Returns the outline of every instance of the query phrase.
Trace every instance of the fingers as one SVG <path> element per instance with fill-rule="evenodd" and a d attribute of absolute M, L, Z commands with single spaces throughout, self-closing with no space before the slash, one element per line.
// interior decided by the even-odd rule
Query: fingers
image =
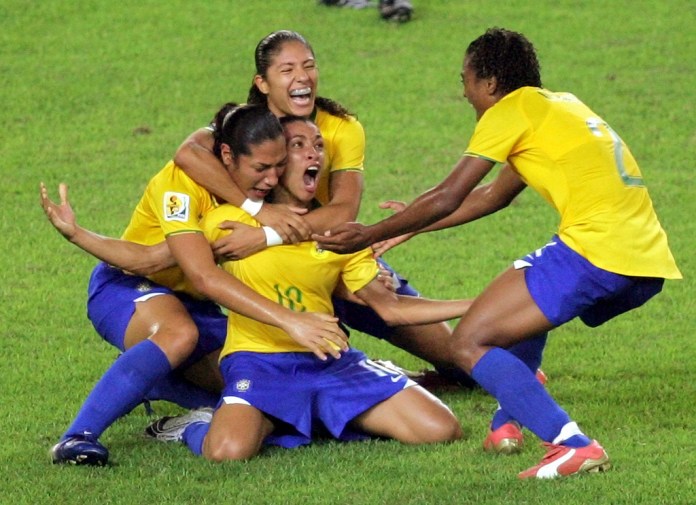
<path fill-rule="evenodd" d="M 67 184 L 63 183 L 59 183 L 59 194 L 61 202 L 61 205 L 64 205 L 68 203 L 68 189 Z"/>
<path fill-rule="evenodd" d="M 301 218 L 297 217 L 296 219 L 290 219 L 273 227 L 283 239 L 284 243 L 297 243 L 305 240 L 311 236 L 311 229 Z"/>
<path fill-rule="evenodd" d="M 376 259 L 380 257 L 386 252 L 390 249 L 389 244 L 385 241 L 381 241 L 376 243 L 371 246 L 373 250 L 373 258 Z"/>
<path fill-rule="evenodd" d="M 400 212 L 406 207 L 406 203 L 401 201 L 388 200 L 379 204 L 379 208 L 384 209 L 390 209 L 396 212 Z"/>
<path fill-rule="evenodd" d="M 237 224 L 239 224 L 238 222 L 227 220 L 226 220 L 217 225 L 219 229 L 229 230 L 233 230 L 235 229 Z"/>
<path fill-rule="evenodd" d="M 52 217 L 55 213 L 54 208 L 55 204 L 51 201 L 48 195 L 48 191 L 44 183 L 42 181 L 40 184 L 40 193 L 41 205 L 43 209 L 46 216 L 52 221 Z"/>
<path fill-rule="evenodd" d="M 291 337 L 315 354 L 320 360 L 327 360 L 329 355 L 336 359 L 340 359 L 342 351 L 348 350 L 348 337 L 340 328 L 337 323 L 338 319 L 328 314 L 320 313 L 305 313 L 299 316 L 305 322 L 310 321 L 310 326 L 300 329 L 297 325 L 293 325 Z"/>
<path fill-rule="evenodd" d="M 329 250 L 341 253 L 347 251 L 349 247 L 344 246 L 346 241 L 341 234 L 335 235 L 321 235 L 313 234 L 312 239 L 316 241 L 320 248 Z"/>
<path fill-rule="evenodd" d="M 290 206 L 289 209 L 292 212 L 298 215 L 303 215 L 308 213 L 309 211 L 309 209 L 305 208 Z"/>
<path fill-rule="evenodd" d="M 44 183 L 40 181 L 40 200 L 42 208 L 46 211 L 47 201 L 48 197 L 47 190 Z"/>

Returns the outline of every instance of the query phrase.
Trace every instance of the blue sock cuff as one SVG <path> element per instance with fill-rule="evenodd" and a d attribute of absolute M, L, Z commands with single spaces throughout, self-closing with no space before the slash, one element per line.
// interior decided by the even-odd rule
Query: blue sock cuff
<path fill-rule="evenodd" d="M 144 371 L 148 373 L 156 372 L 158 375 L 168 373 L 172 369 L 166 355 L 159 346 L 150 340 L 144 340 L 126 351 L 129 355 L 129 363 L 131 367 L 139 372 Z"/>
<path fill-rule="evenodd" d="M 509 352 L 500 348 L 491 348 L 475 365 L 472 370 L 472 376 L 487 391 L 498 400 L 499 404 L 506 414 L 528 428 L 543 440 L 548 442 L 552 441 L 570 420 L 569 415 L 558 406 L 525 363 Z"/>
<path fill-rule="evenodd" d="M 188 446 L 192 453 L 198 456 L 202 455 L 203 442 L 210 428 L 210 423 L 204 422 L 195 422 L 186 427 L 182 435 L 183 442 Z"/>
<path fill-rule="evenodd" d="M 122 354 L 103 375 L 89 394 L 73 422 L 62 438 L 90 431 L 97 438 L 116 420 L 129 412 L 143 400 L 145 394 L 157 380 L 169 373 L 171 368 L 164 352 L 153 342 L 147 340 L 137 344 Z"/>

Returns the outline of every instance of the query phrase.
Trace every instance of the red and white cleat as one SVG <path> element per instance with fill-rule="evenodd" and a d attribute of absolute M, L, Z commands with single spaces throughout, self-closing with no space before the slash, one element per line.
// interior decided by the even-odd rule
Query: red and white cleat
<path fill-rule="evenodd" d="M 487 452 L 506 455 L 518 453 L 522 450 L 524 439 L 520 428 L 518 424 L 514 422 L 509 422 L 500 426 L 498 429 L 490 431 L 483 443 L 483 449 Z"/>
<path fill-rule="evenodd" d="M 611 466 L 608 456 L 603 447 L 594 439 L 587 447 L 576 448 L 559 445 L 544 443 L 547 448 L 547 453 L 539 464 L 518 474 L 520 479 L 533 478 L 546 479 L 583 473 L 596 473 L 608 470 Z"/>

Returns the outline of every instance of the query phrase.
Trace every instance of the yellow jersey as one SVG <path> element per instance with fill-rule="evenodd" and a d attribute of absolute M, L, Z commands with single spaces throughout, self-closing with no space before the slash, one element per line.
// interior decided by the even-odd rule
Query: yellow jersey
<path fill-rule="evenodd" d="M 363 127 L 359 121 L 353 117 L 341 118 L 330 114 L 322 109 L 317 108 L 315 115 L 311 118 L 317 125 L 324 140 L 324 147 L 325 159 L 319 179 L 316 195 L 317 199 L 323 206 L 329 202 L 329 174 L 336 171 L 347 170 L 364 171 L 365 136 Z"/>
<path fill-rule="evenodd" d="M 560 215 L 559 236 L 570 247 L 599 268 L 623 275 L 668 278 L 682 278 L 668 245 L 666 235 L 658 220 L 639 168 L 629 149 L 609 125 L 572 94 L 552 92 L 541 88 L 523 87 L 507 95 L 485 112 L 478 122 L 465 155 L 480 157 L 499 163 L 508 162 L 525 183 L 537 191 Z"/>
<path fill-rule="evenodd" d="M 185 232 L 202 232 L 199 223 L 204 214 L 217 206 L 215 199 L 206 189 L 196 183 L 171 160 L 167 165 L 150 180 L 132 215 L 130 222 L 122 236 L 125 240 L 146 245 L 152 245 L 162 242 L 169 235 Z M 180 268 L 176 266 L 149 276 L 152 281 L 178 291 L 182 291 L 194 296 L 201 297 L 185 277 Z"/>
<path fill-rule="evenodd" d="M 334 313 L 331 297 L 338 282 L 342 280 L 348 289 L 353 292 L 363 288 L 378 275 L 378 267 L 370 249 L 351 254 L 343 255 L 327 251 L 318 250 L 315 242 L 302 242 L 297 244 L 275 246 L 240 260 L 225 262 L 222 267 L 259 294 L 285 307 L 298 312 L 319 312 L 329 314 Z M 228 315 L 228 335 L 220 357 L 239 351 L 247 351 L 265 353 L 292 352 L 309 352 L 306 348 L 298 344 L 283 330 L 231 312 Z M 254 226 L 261 226 L 254 218 L 240 209 L 228 204 L 223 204 L 205 215 L 201 225 L 208 241 L 213 242 L 230 231 L 218 229 L 218 224 L 226 219 Z"/>

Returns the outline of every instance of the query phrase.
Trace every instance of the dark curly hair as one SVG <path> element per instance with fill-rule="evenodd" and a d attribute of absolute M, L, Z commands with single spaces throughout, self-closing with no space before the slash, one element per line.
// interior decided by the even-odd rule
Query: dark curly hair
<path fill-rule="evenodd" d="M 479 78 L 485 78 L 496 77 L 499 91 L 506 94 L 524 86 L 542 87 L 540 72 L 540 67 L 534 47 L 522 34 L 501 28 L 489 28 L 485 33 L 470 43 L 466 51 L 466 56 L 469 60 L 469 64 Z"/>
<path fill-rule="evenodd" d="M 288 42 L 301 42 L 314 56 L 314 50 L 307 40 L 298 32 L 287 30 L 279 30 L 269 34 L 260 41 L 256 47 L 255 52 L 255 65 L 257 74 L 265 78 L 267 71 L 273 60 L 280 52 L 284 44 Z M 355 115 L 339 103 L 331 99 L 317 96 L 315 100 L 316 107 L 320 108 L 332 115 L 346 119 L 350 116 Z M 247 97 L 247 103 L 252 104 L 263 104 L 267 105 L 267 96 L 263 94 L 253 81 Z"/>

